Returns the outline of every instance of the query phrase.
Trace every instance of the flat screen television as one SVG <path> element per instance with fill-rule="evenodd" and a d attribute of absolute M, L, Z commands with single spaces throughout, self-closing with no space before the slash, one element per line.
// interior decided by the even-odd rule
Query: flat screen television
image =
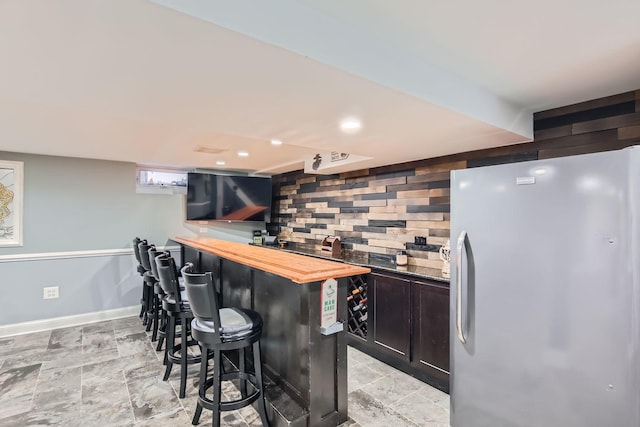
<path fill-rule="evenodd" d="M 257 221 L 266 222 L 270 220 L 272 185 L 271 178 L 242 176 L 231 176 L 202 173 L 188 173 L 187 180 L 186 220 L 247 221 Z"/>

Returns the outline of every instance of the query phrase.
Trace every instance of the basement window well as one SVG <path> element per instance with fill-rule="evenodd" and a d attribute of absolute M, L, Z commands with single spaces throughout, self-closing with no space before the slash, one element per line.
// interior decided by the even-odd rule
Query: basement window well
<path fill-rule="evenodd" d="M 178 194 L 186 194 L 187 188 L 187 171 L 179 170 L 166 170 L 147 168 L 138 168 L 137 172 L 136 191 L 138 193 Z"/>

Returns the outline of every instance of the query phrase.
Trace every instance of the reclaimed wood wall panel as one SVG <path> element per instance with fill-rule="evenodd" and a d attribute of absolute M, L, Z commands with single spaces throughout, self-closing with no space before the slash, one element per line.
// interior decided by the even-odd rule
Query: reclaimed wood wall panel
<path fill-rule="evenodd" d="M 640 138 L 634 136 L 633 127 L 640 125 L 640 105 L 637 101 L 640 94 L 640 89 L 620 94 L 542 112 L 534 114 L 534 120 L 535 140 L 532 144 L 538 151 L 539 158 L 546 158 L 557 157 L 620 149 L 639 143 Z"/>

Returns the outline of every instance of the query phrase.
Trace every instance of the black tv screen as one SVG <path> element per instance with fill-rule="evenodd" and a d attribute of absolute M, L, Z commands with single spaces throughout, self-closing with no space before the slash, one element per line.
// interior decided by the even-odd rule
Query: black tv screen
<path fill-rule="evenodd" d="M 252 221 L 263 221 L 267 223 L 270 219 L 272 186 L 271 178 L 240 176 L 230 176 L 201 173 L 188 173 L 187 184 L 187 195 L 186 220 Z"/>

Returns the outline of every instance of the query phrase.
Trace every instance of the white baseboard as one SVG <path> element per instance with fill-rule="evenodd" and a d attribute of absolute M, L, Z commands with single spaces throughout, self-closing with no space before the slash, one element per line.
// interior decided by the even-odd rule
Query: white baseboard
<path fill-rule="evenodd" d="M 140 305 L 81 314 L 48 319 L 38 320 L 6 325 L 0 325 L 0 338 L 16 335 L 43 331 L 97 322 L 101 321 L 110 320 L 137 315 L 140 311 Z"/>

